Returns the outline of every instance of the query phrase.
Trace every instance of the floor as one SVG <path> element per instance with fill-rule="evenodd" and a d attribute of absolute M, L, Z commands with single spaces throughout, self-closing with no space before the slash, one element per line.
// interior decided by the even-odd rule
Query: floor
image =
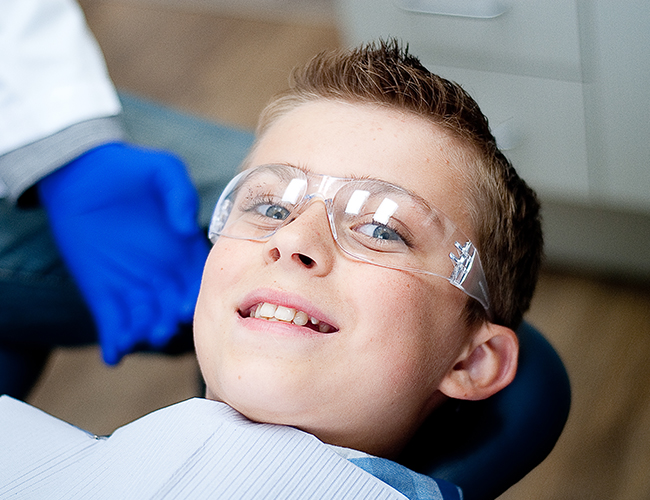
<path fill-rule="evenodd" d="M 548 459 L 500 498 L 505 499 L 644 499 L 650 497 L 650 362 L 650 285 L 616 283 L 597 277 L 572 274 L 566 270 L 545 269 L 528 320 L 542 329 L 563 357 L 572 379 L 574 399 L 571 415 L 565 431 Z M 171 1 L 158 5 L 151 0 L 81 0 L 81 4 L 105 54 L 112 77 L 118 86 L 196 115 L 252 129 L 259 111 L 271 95 L 284 87 L 290 68 L 322 49 L 337 46 L 341 41 L 329 16 L 269 18 L 187 2 L 194 10 L 177 11 Z M 103 367 L 96 348 L 57 351 L 29 402 L 72 423 L 102 435 L 150 411 L 198 394 L 198 373 L 194 357 L 166 358 L 150 355 L 132 355 L 116 368 Z"/>

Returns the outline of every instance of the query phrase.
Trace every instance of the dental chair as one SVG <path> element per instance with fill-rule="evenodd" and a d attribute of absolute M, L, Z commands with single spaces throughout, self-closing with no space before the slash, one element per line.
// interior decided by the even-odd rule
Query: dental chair
<path fill-rule="evenodd" d="M 502 391 L 483 401 L 451 401 L 429 418 L 404 452 L 400 461 L 409 468 L 436 478 L 448 480 L 462 488 L 465 500 L 493 500 L 522 478 L 546 458 L 558 440 L 568 417 L 571 400 L 570 382 L 562 360 L 540 332 L 528 323 L 524 323 L 517 329 L 520 345 L 518 372 L 513 382 Z"/>
<path fill-rule="evenodd" d="M 519 367 L 515 380 L 504 390 L 484 401 L 450 401 L 427 421 L 398 460 L 413 470 L 454 483 L 462 488 L 465 500 L 493 500 L 543 461 L 553 448 L 563 429 L 569 413 L 571 398 L 570 384 L 564 365 L 555 350 L 533 326 L 525 323 L 517 331 L 520 343 Z M 171 150 L 185 161 L 197 186 L 201 200 L 199 219 L 201 226 L 207 227 L 215 204 L 222 190 L 235 173 L 253 143 L 253 135 L 248 131 L 220 125 L 188 115 L 126 93 L 121 93 L 124 124 L 134 143 Z"/>

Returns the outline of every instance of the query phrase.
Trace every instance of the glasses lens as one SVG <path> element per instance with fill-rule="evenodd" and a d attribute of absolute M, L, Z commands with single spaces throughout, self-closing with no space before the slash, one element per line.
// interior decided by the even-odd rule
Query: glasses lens
<path fill-rule="evenodd" d="M 335 237 L 342 250 L 360 260 L 384 267 L 421 272 L 442 277 L 478 301 L 489 311 L 489 296 L 484 274 L 478 254 L 470 240 L 444 214 L 411 193 L 397 186 L 379 181 L 363 181 L 349 180 L 344 183 L 336 193 L 331 206 Z"/>
<path fill-rule="evenodd" d="M 339 244 L 346 252 L 365 261 L 388 267 L 431 272 L 448 276 L 453 268 L 446 249 L 453 249 L 455 243 L 451 240 L 455 229 L 444 216 L 433 209 L 407 191 L 393 185 L 379 181 L 349 181 L 337 193 L 332 204 L 333 217 Z"/>
<path fill-rule="evenodd" d="M 302 200 L 305 195 L 308 183 L 305 175 L 299 170 L 280 165 L 272 165 L 245 171 L 234 178 L 224 191 L 215 209 L 210 228 L 211 240 L 220 235 L 234 238 L 260 240 L 270 237 L 277 229 L 291 220 L 296 207 Z"/>

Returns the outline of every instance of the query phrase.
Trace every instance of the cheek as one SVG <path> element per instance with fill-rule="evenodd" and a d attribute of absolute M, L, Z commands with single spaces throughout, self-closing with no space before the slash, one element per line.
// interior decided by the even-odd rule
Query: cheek
<path fill-rule="evenodd" d="M 198 359 L 213 357 L 219 343 L 219 333 L 223 330 L 228 314 L 234 310 L 234 306 L 229 303 L 227 290 L 232 290 L 241 275 L 235 257 L 242 254 L 231 247 L 230 242 L 223 239 L 215 244 L 208 257 L 203 273 L 200 291 L 197 302 L 194 319 L 194 334 Z"/>
<path fill-rule="evenodd" d="M 239 282 L 244 275 L 246 268 L 250 266 L 252 253 L 250 248 L 243 249 L 242 246 L 251 243 L 220 237 L 214 245 L 210 252 L 204 268 L 202 279 L 199 299 L 205 305 L 215 306 L 227 298 L 226 292 Z M 244 260 L 244 254 L 250 257 Z"/>
<path fill-rule="evenodd" d="M 446 373 L 458 355 L 462 337 L 462 320 L 460 315 L 464 299 L 461 292 L 439 278 L 407 275 L 392 282 L 379 293 L 372 307 L 367 308 L 376 319 L 378 346 L 382 359 L 380 364 L 387 368 L 386 373 L 395 385 L 406 385 L 416 383 L 435 384 L 441 374 Z"/>
<path fill-rule="evenodd" d="M 199 333 L 203 333 L 203 325 L 208 324 L 213 320 L 212 316 L 218 308 L 221 297 L 221 285 L 223 281 L 224 268 L 215 256 L 213 249 L 209 255 L 204 268 L 199 294 L 195 311 L 195 316 L 194 320 L 195 326 L 195 336 Z"/>
<path fill-rule="evenodd" d="M 204 282 L 212 283 L 217 279 L 217 275 L 222 274 L 232 267 L 230 264 L 235 262 L 238 255 L 242 253 L 237 249 L 237 245 L 242 243 L 239 241 L 223 237 L 218 239 L 212 248 L 207 259 L 203 278 Z"/>

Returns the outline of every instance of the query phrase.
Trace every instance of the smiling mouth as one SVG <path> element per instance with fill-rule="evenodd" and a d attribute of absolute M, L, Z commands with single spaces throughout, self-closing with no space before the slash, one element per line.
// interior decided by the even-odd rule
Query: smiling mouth
<path fill-rule="evenodd" d="M 272 321 L 276 321 L 293 324 L 309 328 L 320 333 L 335 333 L 337 329 L 325 322 L 313 317 L 302 311 L 287 307 L 281 306 L 266 302 L 255 305 L 244 313 L 240 313 L 243 317 L 247 317 Z"/>

